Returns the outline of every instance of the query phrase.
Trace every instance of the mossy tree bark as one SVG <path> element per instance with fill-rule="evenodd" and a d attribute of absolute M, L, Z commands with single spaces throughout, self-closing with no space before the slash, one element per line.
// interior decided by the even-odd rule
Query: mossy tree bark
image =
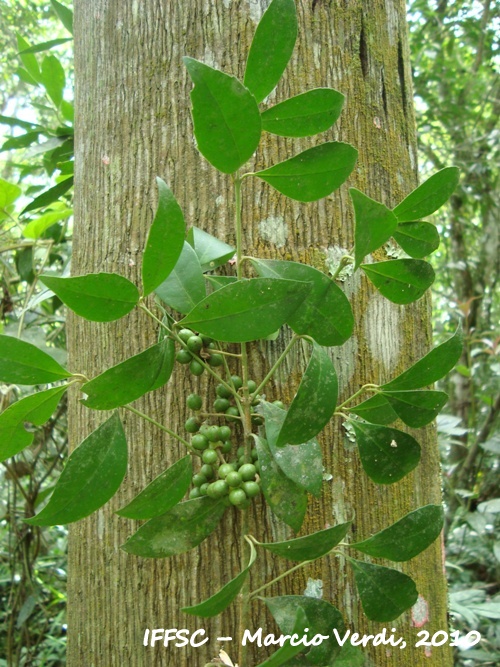
<path fill-rule="evenodd" d="M 195 150 L 189 108 L 190 83 L 180 58 L 187 54 L 242 77 L 249 43 L 268 0 L 190 0 L 186 2 L 99 0 L 75 0 L 76 168 L 73 274 L 113 270 L 139 282 L 142 251 L 155 206 L 155 175 L 160 175 L 171 187 L 182 206 L 188 221 L 230 242 L 234 241 L 230 179 L 217 174 Z M 235 642 L 221 646 L 237 660 L 237 604 L 212 622 L 182 615 L 178 608 L 204 599 L 232 577 L 246 558 L 240 535 L 240 517 L 237 512 L 197 551 L 167 560 L 146 560 L 124 554 L 119 547 L 137 526 L 112 514 L 181 454 L 178 445 L 153 427 L 123 411 L 130 449 L 129 474 L 118 496 L 95 515 L 70 527 L 68 667 L 156 666 L 199 667 L 218 654 L 217 636 L 234 636 Z M 341 120 L 322 138 L 349 141 L 359 149 L 359 162 L 349 182 L 392 207 L 417 184 L 415 134 L 404 0 L 372 0 L 368 13 L 364 1 L 298 1 L 300 33 L 295 53 L 273 102 L 314 87 L 331 86 L 347 95 Z M 364 537 L 388 525 L 419 505 L 441 502 L 439 465 L 434 428 L 418 435 L 423 451 L 422 464 L 408 478 L 389 488 L 375 486 L 362 471 L 356 452 L 337 422 L 322 437 L 326 470 L 332 474 L 320 502 L 312 501 L 303 534 L 355 516 L 355 537 Z M 333 267 L 340 250 L 353 247 L 353 222 L 347 187 L 317 203 L 302 205 L 281 197 L 263 183 L 246 179 L 243 191 L 245 252 L 271 257 L 291 258 L 327 271 Z M 382 382 L 423 354 L 431 344 L 428 298 L 404 309 L 386 302 L 360 277 L 344 282 L 358 319 L 354 338 L 341 348 L 333 349 L 345 398 L 365 382 Z M 391 623 L 408 641 L 406 650 L 370 649 L 370 664 L 414 667 L 451 664 L 447 648 L 433 649 L 431 656 L 413 647 L 418 625 L 432 633 L 446 627 L 446 593 L 440 544 L 436 544 L 403 570 L 415 577 L 421 596 L 419 608 Z M 92 376 L 155 342 L 155 328 L 139 311 L 115 323 L 103 325 L 70 318 L 69 337 L 71 368 Z M 275 585 L 271 594 L 302 593 L 309 583 L 340 608 L 351 628 L 360 633 L 377 631 L 383 626 L 365 621 L 344 562 L 327 558 Z M 180 433 L 186 415 L 182 396 L 200 385 L 180 370 L 167 387 L 138 401 L 137 407 Z M 205 628 L 211 641 L 197 650 L 142 646 L 145 628 Z M 251 168 L 270 165 L 316 143 L 318 139 L 280 140 L 265 140 Z M 268 397 L 289 400 L 307 360 L 300 349 L 281 373 Z M 259 502 L 250 515 L 251 532 L 266 541 L 290 535 Z M 104 416 L 84 410 L 74 395 L 70 411 L 70 435 L 73 448 Z M 251 351 L 254 378 L 282 351 L 285 340 L 255 345 Z M 251 575 L 253 589 L 285 569 L 283 561 L 259 559 Z M 252 606 L 248 627 L 277 631 L 260 602 Z M 270 649 L 256 649 L 243 667 L 250 667 L 263 659 Z"/>

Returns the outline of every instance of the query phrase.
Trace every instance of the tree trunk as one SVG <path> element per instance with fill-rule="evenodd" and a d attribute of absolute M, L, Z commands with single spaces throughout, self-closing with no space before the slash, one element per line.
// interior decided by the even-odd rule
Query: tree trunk
<path fill-rule="evenodd" d="M 234 243 L 230 179 L 217 173 L 197 152 L 193 140 L 189 95 L 191 86 L 180 58 L 186 54 L 241 77 L 251 37 L 268 1 L 190 0 L 185 2 L 101 0 L 75 0 L 76 154 L 73 275 L 112 270 L 139 282 L 142 251 L 155 208 L 155 175 L 159 175 L 170 185 L 190 223 Z M 237 661 L 238 621 L 236 604 L 215 620 L 195 619 L 177 610 L 211 595 L 238 572 L 245 557 L 237 511 L 198 550 L 166 560 L 149 560 L 127 555 L 119 547 L 138 525 L 112 514 L 180 455 L 179 445 L 150 425 L 123 411 L 130 450 L 129 474 L 118 495 L 97 514 L 70 527 L 68 667 L 158 666 L 201 667 L 223 647 Z M 299 0 L 299 36 L 294 56 L 272 102 L 315 87 L 332 86 L 347 95 L 342 118 L 324 138 L 346 140 L 359 148 L 359 160 L 349 182 L 392 207 L 417 184 L 415 134 L 404 0 L 372 0 L 369 14 L 363 1 Z M 356 452 L 337 422 L 323 436 L 325 470 L 331 474 L 321 501 L 312 500 L 301 535 L 355 516 L 354 538 L 368 537 L 420 505 L 441 502 L 439 463 L 434 427 L 418 433 L 423 453 L 421 465 L 402 482 L 386 488 L 374 485 L 363 472 Z M 353 248 L 353 222 L 347 187 L 325 199 L 305 205 L 285 199 L 259 180 L 244 180 L 244 252 L 305 262 L 327 272 L 338 262 L 340 249 Z M 431 343 L 428 298 L 405 308 L 386 302 L 358 274 L 344 283 L 357 319 L 355 336 L 341 348 L 332 348 L 345 398 L 364 383 L 386 381 L 425 353 Z M 373 664 L 415 667 L 451 664 L 448 648 L 434 648 L 431 656 L 415 646 L 418 625 L 432 633 L 446 629 L 446 592 L 440 543 L 401 569 L 415 577 L 421 597 L 418 607 L 390 624 L 407 640 L 406 650 L 368 649 Z M 71 368 L 91 376 L 145 348 L 155 340 L 156 331 L 139 311 L 115 323 L 101 325 L 70 318 L 69 335 Z M 341 610 L 353 631 L 374 634 L 383 624 L 366 622 L 344 561 L 332 558 L 321 560 L 272 587 L 272 594 L 301 593 L 314 587 Z M 136 407 L 182 434 L 185 417 L 184 395 L 200 385 L 180 370 L 163 390 L 147 395 Z M 211 641 L 200 648 L 142 647 L 145 628 L 205 628 Z M 274 138 L 264 141 L 251 168 L 268 166 L 319 142 L 315 139 L 290 140 Z M 250 513 L 250 532 L 263 541 L 287 538 L 291 534 L 258 502 Z M 73 448 L 104 416 L 84 409 L 74 395 L 70 410 L 70 436 Z M 307 359 L 299 349 L 268 397 L 290 400 Z M 250 352 L 257 379 L 286 342 L 280 338 L 273 344 L 256 343 Z M 259 558 L 251 573 L 251 588 L 255 588 L 287 568 L 280 560 Z M 277 632 L 262 603 L 253 604 L 248 627 Z M 245 667 L 255 665 L 272 651 L 262 648 L 251 654 Z M 233 643 L 217 643 L 217 636 L 233 636 Z"/>

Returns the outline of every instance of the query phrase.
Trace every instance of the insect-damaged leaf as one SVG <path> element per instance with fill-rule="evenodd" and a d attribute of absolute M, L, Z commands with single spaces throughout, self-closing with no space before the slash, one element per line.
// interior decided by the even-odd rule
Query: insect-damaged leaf
<path fill-rule="evenodd" d="M 47 505 L 34 517 L 25 521 L 34 525 L 58 525 L 74 522 L 91 514 L 107 502 L 117 491 L 125 475 L 127 466 L 127 445 L 123 428 L 118 413 L 114 414 L 87 437 L 71 454 L 61 474 Z"/>
<path fill-rule="evenodd" d="M 175 266 L 165 281 L 154 290 L 162 301 L 174 309 L 183 314 L 190 312 L 195 305 L 205 298 L 206 294 L 206 289 L 202 271 L 199 260 L 195 251 L 187 241 L 185 241 L 181 253 Z"/>
<path fill-rule="evenodd" d="M 255 278 L 232 283 L 214 292 L 198 304 L 180 323 L 217 340 L 227 342 L 245 342 L 263 338 L 273 333 L 288 320 L 290 316 L 306 297 L 312 287 L 307 283 L 290 280 Z"/>
<path fill-rule="evenodd" d="M 287 444 L 294 445 L 306 442 L 318 434 L 330 420 L 335 410 L 338 393 L 338 381 L 335 369 L 329 356 L 322 347 L 314 343 L 312 355 L 297 392 L 287 413 L 276 443 L 277 447 L 283 446 Z"/>
<path fill-rule="evenodd" d="M 297 20 L 295 4 L 295 0 L 273 0 L 264 14 L 257 27 L 249 52 L 244 79 L 244 84 L 253 94 L 259 104 L 274 89 L 281 77 L 291 57 L 297 36 Z"/>
<path fill-rule="evenodd" d="M 224 173 L 234 173 L 250 158 L 259 144 L 261 133 L 261 119 L 257 103 L 251 92 L 237 79 L 186 56 L 183 60 L 195 85 L 191 93 L 192 111 L 195 135 L 199 151 L 215 168 Z"/>
<path fill-rule="evenodd" d="M 298 307 L 287 320 L 287 324 L 297 333 L 310 335 L 319 344 L 325 346 L 342 345 L 352 334 L 354 323 L 353 313 L 349 301 L 339 286 L 327 276 L 320 271 L 307 265 L 289 261 L 252 259 L 252 263 L 259 275 L 264 277 L 289 279 L 303 281 L 311 283 L 311 290 L 307 298 Z"/>
<path fill-rule="evenodd" d="M 90 321 L 107 322 L 121 318 L 130 312 L 139 301 L 139 293 L 135 285 L 125 278 L 117 274 L 111 273 L 97 273 L 76 277 L 62 278 L 53 276 L 41 275 L 40 280 L 60 298 L 62 302 L 78 315 Z"/>
<path fill-rule="evenodd" d="M 404 251 L 413 258 L 422 258 L 427 256 L 433 252 L 439 247 L 440 239 L 439 233 L 434 225 L 428 222 L 422 221 L 409 221 L 411 222 L 400 223 L 393 234 L 394 238 Z"/>
<path fill-rule="evenodd" d="M 150 519 L 165 513 L 180 502 L 191 484 L 192 472 L 192 455 L 187 455 L 168 468 L 156 478 L 128 504 L 116 512 L 120 516 L 137 520 Z"/>
<path fill-rule="evenodd" d="M 362 604 L 364 612 L 369 619 L 381 622 L 394 620 L 415 603 L 418 597 L 418 593 L 414 581 L 408 576 L 396 570 L 347 558 L 353 568 L 356 585 Z"/>
<path fill-rule="evenodd" d="M 419 464 L 421 450 L 417 441 L 410 435 L 396 429 L 355 421 L 350 421 L 355 432 L 359 453 L 363 467 L 367 475 L 377 484 L 391 484 L 400 480 L 415 468 Z"/>
<path fill-rule="evenodd" d="M 372 199 L 360 191 L 354 188 L 350 188 L 349 192 L 354 206 L 355 214 L 355 270 L 360 265 L 364 257 L 373 251 L 379 248 L 390 238 L 397 227 L 397 219 L 392 211 L 382 204 Z"/>
<path fill-rule="evenodd" d="M 0 380 L 7 383 L 32 385 L 50 383 L 70 377 L 71 373 L 65 369 L 54 359 L 48 354 L 32 344 L 10 336 L 0 335 Z"/>
<path fill-rule="evenodd" d="M 216 616 L 228 607 L 237 596 L 241 590 L 247 578 L 249 570 L 255 561 L 257 555 L 254 546 L 250 543 L 250 549 L 251 551 L 248 565 L 243 571 L 212 596 L 206 600 L 194 606 L 181 608 L 181 611 L 194 615 L 206 618 Z"/>
<path fill-rule="evenodd" d="M 293 199 L 303 202 L 315 201 L 327 196 L 344 183 L 352 171 L 357 159 L 357 150 L 349 144 L 338 142 L 327 142 L 309 149 L 291 158 L 262 171 L 257 172 L 254 174 L 268 183 L 281 193 Z"/>
<path fill-rule="evenodd" d="M 184 217 L 181 209 L 173 194 L 167 185 L 162 179 L 157 177 L 158 197 L 158 204 L 154 220 L 149 232 L 143 256 L 142 279 L 145 297 L 156 289 L 168 276 L 176 265 L 184 245 L 185 227 Z"/>
<path fill-rule="evenodd" d="M 335 90 L 327 88 L 318 88 L 288 99 L 268 109 L 262 113 L 262 126 L 264 130 L 280 136 L 295 137 L 311 136 L 329 129 L 333 125 L 340 115 L 344 100 L 344 96 Z"/>
<path fill-rule="evenodd" d="M 211 271 L 225 263 L 232 258 L 235 253 L 235 249 L 217 238 L 194 226 L 190 228 L 187 238 L 188 243 L 193 247 L 197 255 L 203 272 Z M 226 276 L 218 276 L 219 278 Z"/>
<path fill-rule="evenodd" d="M 385 298 L 397 304 L 404 305 L 418 300 L 432 284 L 435 278 L 435 274 L 430 264 L 424 260 L 412 259 L 400 259 L 361 265 L 361 268 Z"/>
<path fill-rule="evenodd" d="M 433 421 L 448 400 L 448 396 L 445 392 L 435 391 L 416 390 L 418 391 L 385 391 L 381 394 L 387 399 L 394 411 L 405 424 L 414 428 L 419 428 Z"/>
<path fill-rule="evenodd" d="M 194 548 L 210 535 L 216 528 L 226 508 L 222 500 L 213 500 L 207 497 L 202 497 L 183 502 L 178 504 L 166 513 L 151 519 L 134 534 L 127 541 L 121 548 L 127 552 L 139 556 L 153 558 L 163 558 L 182 553 Z"/>
<path fill-rule="evenodd" d="M 313 560 L 321 557 L 325 555 L 343 539 L 351 526 L 350 521 L 298 538 L 281 542 L 262 543 L 258 542 L 260 546 L 284 558 L 294 561 L 300 561 Z"/>
<path fill-rule="evenodd" d="M 399 222 L 414 221 L 427 216 L 431 214 L 441 207 L 449 198 L 458 184 L 460 174 L 458 167 L 447 167 L 437 172 L 423 183 L 406 197 L 394 210 L 394 212 Z"/>
<path fill-rule="evenodd" d="M 262 491 L 273 513 L 288 525 L 296 532 L 301 528 L 307 507 L 307 492 L 287 477 L 274 460 L 265 440 L 254 435 L 260 466 L 260 474 L 262 482 Z"/>
<path fill-rule="evenodd" d="M 411 512 L 389 527 L 362 541 L 351 544 L 350 546 L 375 558 L 384 558 L 398 562 L 410 560 L 431 545 L 439 535 L 443 527 L 444 515 L 442 505 L 427 505 Z"/>
<path fill-rule="evenodd" d="M 83 385 L 81 389 L 88 397 L 82 402 L 86 407 L 99 410 L 110 410 L 131 403 L 148 392 L 157 389 L 165 384 L 169 379 L 173 369 L 175 357 L 175 345 L 173 340 L 166 338 L 157 344 L 117 365 L 110 368 L 100 375 Z"/>

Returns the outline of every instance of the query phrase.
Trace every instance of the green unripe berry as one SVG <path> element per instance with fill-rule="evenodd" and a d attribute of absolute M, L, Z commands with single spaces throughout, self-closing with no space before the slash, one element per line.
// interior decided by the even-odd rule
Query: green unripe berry
<path fill-rule="evenodd" d="M 233 375 L 232 377 L 231 375 L 231 382 L 235 389 L 236 390 L 238 390 L 243 386 L 243 382 L 240 376 Z"/>
<path fill-rule="evenodd" d="M 244 510 L 247 509 L 250 505 L 251 504 L 251 500 L 248 498 L 243 502 L 236 507 L 240 510 Z"/>
<path fill-rule="evenodd" d="M 206 429 L 205 434 L 207 438 L 210 442 L 216 442 L 222 439 L 219 436 L 219 427 L 215 425 L 213 425 Z"/>
<path fill-rule="evenodd" d="M 207 480 L 211 480 L 214 476 L 214 471 L 212 466 L 208 464 L 204 464 L 200 469 L 200 474 L 204 475 L 205 476 Z"/>
<path fill-rule="evenodd" d="M 216 388 L 216 393 L 218 397 L 223 398 L 230 398 L 232 395 L 231 391 L 221 384 L 218 384 Z"/>
<path fill-rule="evenodd" d="M 186 400 L 187 406 L 192 410 L 193 410 L 197 411 L 201 409 L 202 405 L 202 397 L 197 394 L 193 393 L 188 396 Z"/>
<path fill-rule="evenodd" d="M 239 413 L 238 409 L 234 406 L 230 406 L 225 412 L 227 422 L 235 422 L 239 421 L 237 417 L 239 417 Z"/>
<path fill-rule="evenodd" d="M 185 425 L 185 430 L 189 433 L 197 433 L 199 430 L 200 426 L 198 421 L 196 417 L 191 417 L 186 420 Z"/>
<path fill-rule="evenodd" d="M 211 354 L 209 358 L 208 359 L 208 364 L 212 367 L 218 367 L 222 365 L 223 365 L 223 359 L 222 355 L 218 354 Z"/>
<path fill-rule="evenodd" d="M 202 433 L 198 433 L 191 438 L 191 444 L 193 448 L 197 450 L 202 451 L 208 448 L 208 440 Z"/>
<path fill-rule="evenodd" d="M 283 402 L 279 400 L 277 400 L 273 402 L 273 406 L 274 405 L 282 409 L 285 409 L 285 406 Z"/>
<path fill-rule="evenodd" d="M 237 487 L 241 485 L 242 481 L 242 477 L 239 472 L 233 471 L 231 472 L 230 472 L 226 475 L 225 480 L 230 487 Z"/>
<path fill-rule="evenodd" d="M 251 453 L 252 461 L 254 461 L 254 462 L 258 460 L 258 453 L 256 449 L 252 449 Z"/>
<path fill-rule="evenodd" d="M 203 451 L 202 458 L 203 463 L 211 465 L 217 462 L 218 458 L 216 451 L 212 449 L 207 449 Z"/>
<path fill-rule="evenodd" d="M 243 489 L 234 489 L 230 491 L 229 496 L 230 503 L 235 506 L 241 506 L 246 503 L 248 499 Z"/>
<path fill-rule="evenodd" d="M 254 461 L 254 464 L 256 468 L 257 472 L 260 472 L 260 462 L 258 459 Z"/>
<path fill-rule="evenodd" d="M 217 499 L 221 498 L 228 494 L 229 488 L 225 480 L 217 480 L 209 485 L 207 491 L 207 495 L 212 498 Z"/>
<path fill-rule="evenodd" d="M 200 334 L 203 342 L 203 345 L 206 347 L 211 347 L 209 346 L 214 344 L 213 343 L 212 338 L 209 337 L 203 334 Z"/>
<path fill-rule="evenodd" d="M 244 455 L 238 458 L 238 467 L 240 467 L 246 463 L 246 460 Z"/>
<path fill-rule="evenodd" d="M 209 485 L 208 481 L 207 483 L 202 484 L 200 488 L 200 493 L 203 497 L 203 495 L 207 495 L 207 492 Z"/>
<path fill-rule="evenodd" d="M 255 407 L 260 404 L 261 400 L 260 395 L 257 395 L 254 399 L 251 404 L 252 407 Z"/>
<path fill-rule="evenodd" d="M 176 353 L 176 360 L 181 364 L 186 364 L 190 363 L 193 359 L 192 355 L 191 354 L 188 350 L 182 349 Z"/>
<path fill-rule="evenodd" d="M 194 335 L 193 331 L 189 329 L 183 328 L 185 329 L 181 329 L 178 333 L 179 338 L 185 343 L 187 343 L 188 339 Z"/>
<path fill-rule="evenodd" d="M 228 399 L 222 398 L 218 398 L 214 401 L 213 405 L 215 412 L 219 412 L 220 413 L 224 412 L 230 407 L 230 403 Z"/>
<path fill-rule="evenodd" d="M 254 414 L 256 415 L 252 415 L 251 420 L 252 424 L 255 425 L 261 426 L 264 422 L 264 421 L 263 417 L 259 414 Z"/>
<path fill-rule="evenodd" d="M 220 440 L 224 441 L 228 440 L 231 436 L 231 430 L 229 426 L 225 425 L 219 427 L 219 436 Z"/>
<path fill-rule="evenodd" d="M 226 454 L 230 452 L 232 448 L 232 444 L 229 440 L 224 442 L 221 448 L 221 452 L 224 454 Z"/>
<path fill-rule="evenodd" d="M 245 451 L 246 451 L 244 446 L 239 446 L 237 450 L 237 456 L 240 457 L 245 455 Z"/>
<path fill-rule="evenodd" d="M 197 498 L 201 496 L 200 489 L 197 487 L 196 487 L 192 489 L 191 490 L 189 494 L 189 499 L 192 499 Z"/>
<path fill-rule="evenodd" d="M 201 485 L 207 482 L 207 478 L 203 475 L 201 473 L 197 473 L 192 477 L 192 482 L 195 487 L 201 487 Z"/>
<path fill-rule="evenodd" d="M 242 487 L 243 489 L 248 497 L 248 498 L 252 498 L 258 496 L 261 492 L 260 486 L 257 482 L 253 481 L 244 481 Z"/>
<path fill-rule="evenodd" d="M 201 433 L 206 436 L 207 431 L 211 428 L 211 425 L 205 422 L 200 427 L 200 433 Z"/>
<path fill-rule="evenodd" d="M 188 349 L 192 352 L 196 354 L 200 352 L 203 346 L 203 342 L 200 336 L 194 335 L 188 339 L 186 344 Z"/>
<path fill-rule="evenodd" d="M 243 481 L 247 481 L 254 480 L 257 470 L 254 464 L 248 463 L 244 463 L 239 469 L 238 471 L 241 476 Z"/>
<path fill-rule="evenodd" d="M 248 379 L 247 385 L 249 393 L 252 394 L 257 389 L 257 385 L 255 381 L 250 379 L 249 381 Z"/>
<path fill-rule="evenodd" d="M 196 376 L 200 376 L 202 375 L 204 371 L 204 367 L 200 362 L 195 359 L 193 359 L 190 364 L 189 367 L 191 373 Z"/>
<path fill-rule="evenodd" d="M 225 479 L 228 474 L 235 471 L 233 464 L 226 463 L 221 465 L 218 470 L 218 474 L 221 479 Z"/>

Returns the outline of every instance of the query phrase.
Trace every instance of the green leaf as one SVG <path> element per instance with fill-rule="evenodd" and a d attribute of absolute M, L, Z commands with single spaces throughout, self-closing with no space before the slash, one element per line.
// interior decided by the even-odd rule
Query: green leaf
<path fill-rule="evenodd" d="M 20 187 L 1 178 L 0 179 L 0 209 L 5 209 L 18 199 L 22 192 Z"/>
<path fill-rule="evenodd" d="M 12 127 L 21 127 L 27 130 L 32 130 L 39 126 L 35 123 L 24 121 L 20 119 L 3 115 L 0 115 L 0 124 L 5 124 Z"/>
<path fill-rule="evenodd" d="M 302 137 L 315 135 L 328 129 L 334 124 L 340 115 L 344 101 L 344 96 L 335 90 L 327 88 L 318 88 L 296 96 L 289 99 L 268 109 L 261 114 L 262 120 L 262 126 L 264 130 L 280 136 L 295 137 Z"/>
<path fill-rule="evenodd" d="M 421 221 L 412 221 L 399 224 L 394 232 L 393 237 L 405 252 L 412 257 L 417 258 L 422 258 L 428 256 L 438 248 L 440 243 L 440 236 L 435 226 L 429 222 Z"/>
<path fill-rule="evenodd" d="M 413 437 L 406 433 L 396 429 L 355 421 L 350 421 L 355 432 L 361 461 L 366 474 L 377 484 L 391 484 L 400 480 L 415 468 L 419 463 L 421 451 L 419 444 Z"/>
<path fill-rule="evenodd" d="M 37 347 L 29 343 L 7 335 L 0 335 L 0 380 L 7 383 L 32 385 L 50 383 L 70 377 L 72 374 L 64 368 L 51 356 Z"/>
<path fill-rule="evenodd" d="M 382 394 L 376 394 L 353 408 L 348 408 L 349 411 L 361 417 L 365 420 L 374 424 L 387 425 L 395 421 L 398 417 L 389 403 Z"/>
<path fill-rule="evenodd" d="M 196 605 L 182 608 L 181 611 L 189 614 L 207 618 L 215 616 L 219 614 L 227 608 L 239 594 L 247 578 L 249 570 L 255 561 L 257 555 L 253 544 L 249 543 L 251 552 L 248 565 L 242 572 L 226 584 L 222 589 L 206 600 Z"/>
<path fill-rule="evenodd" d="M 345 643 L 341 648 L 334 663 L 334 667 L 365 667 L 365 655 L 361 649 L 352 645 L 351 643 Z"/>
<path fill-rule="evenodd" d="M 403 422 L 409 426 L 415 428 L 419 428 L 433 421 L 446 403 L 448 399 L 448 395 L 440 391 L 434 391 L 418 390 L 416 391 L 384 391 L 382 394 L 390 403 L 394 411 Z"/>
<path fill-rule="evenodd" d="M 265 440 L 254 435 L 260 468 L 260 475 L 262 483 L 262 491 L 273 513 L 288 525 L 296 532 L 300 529 L 304 519 L 307 507 L 307 492 L 288 478 L 273 459 Z"/>
<path fill-rule="evenodd" d="M 286 416 L 286 411 L 277 406 L 263 400 L 261 404 L 265 418 L 265 426 L 267 442 L 273 458 L 287 477 L 318 498 L 321 494 L 323 479 L 323 468 L 321 447 L 315 439 L 298 445 L 287 445 L 277 448 L 276 443 L 281 428 Z"/>
<path fill-rule="evenodd" d="M 27 422 L 40 426 L 46 422 L 54 412 L 61 397 L 67 389 L 67 385 L 53 388 L 27 396 L 11 405 L 0 414 L 0 461 L 3 461 L 15 455 L 33 442 L 34 432 L 26 430 L 25 426 Z"/>
<path fill-rule="evenodd" d="M 142 279 L 144 290 L 144 296 L 148 295 L 163 283 L 174 268 L 181 254 L 184 245 L 185 227 L 184 217 L 181 209 L 173 194 L 167 185 L 161 178 L 157 177 L 158 197 L 158 204 L 155 217 L 149 232 L 143 256 Z"/>
<path fill-rule="evenodd" d="M 382 294 L 386 298 L 394 303 L 402 305 L 408 304 L 421 298 L 434 281 L 435 277 L 434 271 L 428 262 L 416 259 L 399 259 L 360 265 L 364 272 Z"/>
<path fill-rule="evenodd" d="M 58 109 L 61 104 L 66 81 L 65 80 L 65 72 L 58 58 L 52 55 L 44 56 L 41 69 L 41 81 L 48 95 Z"/>
<path fill-rule="evenodd" d="M 73 35 L 73 12 L 67 7 L 56 0 L 51 0 L 51 4 L 55 12 L 65 28 Z"/>
<path fill-rule="evenodd" d="M 384 558 L 398 562 L 410 560 L 430 546 L 440 534 L 444 524 L 444 515 L 442 505 L 427 505 L 409 513 L 392 525 L 365 540 L 351 544 L 350 546 L 375 558 Z"/>
<path fill-rule="evenodd" d="M 224 173 L 234 173 L 253 155 L 259 143 L 261 134 L 261 119 L 256 100 L 249 90 L 236 78 L 214 69 L 194 59 L 186 57 L 183 60 L 195 85 L 191 95 L 194 130 L 198 148 L 202 154 L 215 168 Z"/>
<path fill-rule="evenodd" d="M 188 454 L 164 471 L 149 484 L 128 504 L 115 513 L 121 516 L 137 520 L 149 519 L 164 514 L 180 502 L 191 484 L 192 472 L 192 457 Z"/>
<path fill-rule="evenodd" d="M 39 279 L 62 300 L 61 301 L 77 314 L 90 321 L 107 322 L 121 318 L 130 312 L 137 304 L 140 296 L 136 286 L 127 279 L 117 274 L 111 273 L 98 273 L 66 278 L 42 275 Z"/>
<path fill-rule="evenodd" d="M 355 270 L 359 267 L 365 256 L 382 246 L 393 234 L 397 227 L 397 219 L 392 211 L 382 204 L 372 199 L 360 191 L 354 188 L 350 188 L 349 192 L 352 200 L 355 212 Z"/>
<path fill-rule="evenodd" d="M 165 281 L 155 289 L 155 292 L 161 300 L 174 309 L 183 314 L 190 312 L 194 307 L 198 303 L 206 296 L 206 289 L 200 264 L 197 255 L 189 243 L 185 241 L 179 258 L 173 269 Z"/>
<path fill-rule="evenodd" d="M 297 20 L 295 4 L 295 0 L 273 0 L 259 22 L 251 45 L 247 61 L 244 79 L 245 86 L 251 91 L 259 103 L 272 92 L 279 81 L 291 57 L 297 36 Z"/>
<path fill-rule="evenodd" d="M 263 543 L 259 542 L 257 544 L 262 547 L 283 558 L 294 561 L 305 561 L 314 560 L 325 555 L 343 539 L 347 533 L 350 527 L 352 522 L 351 521 L 318 531 L 310 535 L 286 541 L 280 542 Z"/>
<path fill-rule="evenodd" d="M 33 54 L 45 51 L 73 40 L 73 38 L 60 38 L 51 40 L 28 47 L 19 52 L 19 55 Z"/>
<path fill-rule="evenodd" d="M 279 649 L 263 662 L 256 667 L 279 667 L 284 664 L 288 664 L 288 661 L 303 650 L 302 644 L 292 645 L 289 638 Z M 293 624 L 289 634 L 292 638 L 295 634 L 299 638 L 305 635 L 305 629 L 309 624 L 307 616 L 303 608 L 299 606 L 293 610 Z"/>
<path fill-rule="evenodd" d="M 328 142 L 304 151 L 298 155 L 264 170 L 254 174 L 268 183 L 281 193 L 293 199 L 303 202 L 308 202 L 317 200 L 327 196 L 343 184 L 352 171 L 357 160 L 357 150 L 348 144 L 340 142 Z"/>
<path fill-rule="evenodd" d="M 314 343 L 311 357 L 296 394 L 290 406 L 276 443 L 278 447 L 288 444 L 295 445 L 306 442 L 319 433 L 330 420 L 335 410 L 338 394 L 338 381 L 335 369 L 329 356 L 322 347 Z"/>
<path fill-rule="evenodd" d="M 29 75 L 32 78 L 35 85 L 41 84 L 41 74 L 38 62 L 35 56 L 25 52 L 31 46 L 21 35 L 17 34 L 17 46 L 21 61 Z"/>
<path fill-rule="evenodd" d="M 448 167 L 437 172 L 423 183 L 406 197 L 393 211 L 400 222 L 414 221 L 427 216 L 431 214 L 441 207 L 450 197 L 456 188 L 458 184 L 460 174 L 458 167 Z"/>
<path fill-rule="evenodd" d="M 309 284 L 298 281 L 262 278 L 256 278 L 232 283 L 214 292 L 199 303 L 192 310 L 180 323 L 220 341 L 231 342 L 246 342 L 262 338 L 274 332 L 287 321 L 292 313 L 307 296 L 310 290 Z"/>
<path fill-rule="evenodd" d="M 32 210 L 47 206 L 58 200 L 65 193 L 72 188 L 74 181 L 73 175 L 60 182 L 56 185 L 40 194 L 29 204 L 25 207 L 21 213 L 22 216 Z"/>
<path fill-rule="evenodd" d="M 414 581 L 408 576 L 396 570 L 347 558 L 353 568 L 356 585 L 362 604 L 364 612 L 370 620 L 382 622 L 394 620 L 417 602 L 418 594 Z"/>
<path fill-rule="evenodd" d="M 428 353 L 407 370 L 393 380 L 381 386 L 382 391 L 398 391 L 418 389 L 432 384 L 449 373 L 461 357 L 463 349 L 463 334 L 460 325 L 454 335 L 442 344 L 436 347 Z"/>
<path fill-rule="evenodd" d="M 159 388 L 168 382 L 173 369 L 175 358 L 175 345 L 173 339 L 165 338 L 164 340 L 140 353 L 107 370 L 81 387 L 81 391 L 89 396 L 81 402 L 88 408 L 100 410 L 111 410 L 132 402 L 149 392 Z"/>
<path fill-rule="evenodd" d="M 73 209 L 62 208 L 61 209 L 48 212 L 35 219 L 31 220 L 22 231 L 22 235 L 26 238 L 38 239 L 50 227 L 57 222 L 69 218 L 73 213 Z"/>
<path fill-rule="evenodd" d="M 343 618 L 339 610 L 326 600 L 305 596 L 298 596 L 294 595 L 269 598 L 264 600 L 280 629 L 285 634 L 293 634 L 296 610 L 302 608 L 307 616 L 307 623 L 298 636 L 303 637 L 305 627 L 309 628 L 307 635 L 309 639 L 318 634 L 330 637 L 321 642 L 319 646 L 309 648 L 302 646 L 302 651 L 307 654 L 304 664 L 322 666 L 335 664 L 334 659 L 338 655 L 340 647 L 333 633 L 333 629 L 342 634 L 345 629 Z"/>
<path fill-rule="evenodd" d="M 307 265 L 289 261 L 252 259 L 252 263 L 259 275 L 264 277 L 297 280 L 311 283 L 311 290 L 308 296 L 291 315 L 287 323 L 296 333 L 309 335 L 319 344 L 325 346 L 342 345 L 352 334 L 354 323 L 353 313 L 349 301 L 339 286 L 322 272 Z"/>
<path fill-rule="evenodd" d="M 205 279 L 213 286 L 214 290 L 217 290 L 228 285 L 237 281 L 238 280 L 236 276 L 232 276 L 204 275 Z"/>
<path fill-rule="evenodd" d="M 65 524 L 77 521 L 91 514 L 105 504 L 117 491 L 125 475 L 127 467 L 127 445 L 123 428 L 117 412 L 87 437 L 71 454 L 45 508 L 34 517 L 25 522 L 40 526 Z"/>
<path fill-rule="evenodd" d="M 183 553 L 197 546 L 213 532 L 219 523 L 226 508 L 222 500 L 213 500 L 205 496 L 179 503 L 168 512 L 160 516 L 152 518 L 133 535 L 127 541 L 121 548 L 127 552 L 139 556 L 151 558 L 163 558 L 178 554 Z"/>
<path fill-rule="evenodd" d="M 198 257 L 203 272 L 210 271 L 224 264 L 233 257 L 235 253 L 235 249 L 217 238 L 196 227 L 191 227 L 188 233 L 187 240 L 194 249 Z"/>

